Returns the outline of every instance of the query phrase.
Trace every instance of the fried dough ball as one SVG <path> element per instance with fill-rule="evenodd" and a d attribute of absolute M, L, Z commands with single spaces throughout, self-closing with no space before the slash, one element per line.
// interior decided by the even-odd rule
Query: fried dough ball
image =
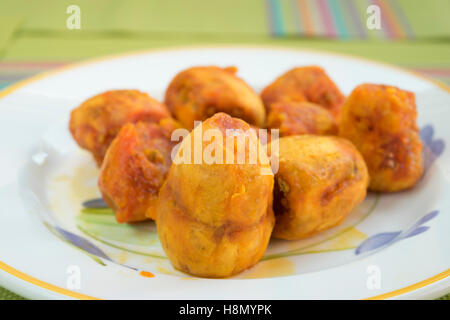
<path fill-rule="evenodd" d="M 262 127 L 265 121 L 265 112 L 263 104 L 260 98 L 242 79 L 238 78 L 235 74 L 237 70 L 235 67 L 223 68 L 212 66 L 202 66 L 200 67 L 192 67 L 177 74 L 168 87 L 165 96 L 165 102 L 174 116 L 185 128 L 192 129 L 194 125 L 194 120 L 204 120 L 219 112 L 223 112 L 235 117 L 242 119 L 251 124 Z"/>
<path fill-rule="evenodd" d="M 305 238 L 340 224 L 354 208 L 360 204 L 365 197 L 369 179 L 367 168 L 362 157 L 356 148 L 348 141 L 339 137 L 306 135 L 285 137 L 279 138 L 279 168 L 275 176 L 274 199 L 274 209 L 276 220 L 273 236 L 280 239 L 295 240 Z"/>
<path fill-rule="evenodd" d="M 328 76 L 322 68 L 317 66 L 295 67 L 279 77 L 262 91 L 261 96 L 267 110 L 270 111 L 271 105 L 276 102 L 297 102 L 308 101 L 320 105 L 329 111 L 336 119 L 339 117 L 340 109 L 345 100 L 344 96 L 334 82 Z"/>
<path fill-rule="evenodd" d="M 271 141 L 271 130 L 267 130 L 266 128 L 261 128 L 251 125 L 250 126 L 252 130 L 254 130 L 255 133 L 261 144 L 265 145 Z"/>
<path fill-rule="evenodd" d="M 335 120 L 327 110 L 315 104 L 307 102 L 279 102 L 271 105 L 271 108 L 267 118 L 267 127 L 273 129 L 279 129 L 280 136 L 285 136 L 306 134 L 329 135 L 333 135 L 337 133 L 337 126 Z"/>
<path fill-rule="evenodd" d="M 99 167 L 110 144 L 120 130 L 123 125 L 129 122 L 134 123 L 138 121 L 157 121 L 170 116 L 168 109 L 162 104 L 157 101 L 146 94 L 137 90 L 112 90 L 97 95 L 87 100 L 71 112 L 69 127 L 71 134 L 80 147 L 86 149 L 92 153 Z"/>
<path fill-rule="evenodd" d="M 140 221 L 150 218 L 155 220 L 158 192 L 164 181 L 171 165 L 171 151 L 174 144 L 170 139 L 171 132 L 179 126 L 172 118 L 166 118 L 157 123 L 147 122 L 129 123 L 124 125 L 119 133 L 113 141 L 108 150 L 102 165 L 98 181 L 99 188 L 106 203 L 115 211 L 116 219 L 119 223 Z"/>
<path fill-rule="evenodd" d="M 371 178 L 369 189 L 375 191 L 393 192 L 410 188 L 415 185 L 423 173 L 422 145 L 416 123 L 417 114 L 414 93 L 402 90 L 391 86 L 371 84 L 362 84 L 354 89 L 343 107 L 341 122 L 339 126 L 339 135 L 353 142 L 363 156 L 367 164 Z"/>
<path fill-rule="evenodd" d="M 216 148 L 215 153 L 221 150 L 223 159 L 229 154 L 234 155 L 234 159 L 238 159 L 240 153 L 245 159 L 245 163 L 223 164 L 212 163 L 190 164 L 174 161 L 168 175 L 167 181 L 160 190 L 157 223 L 157 230 L 161 243 L 173 266 L 177 269 L 190 274 L 203 277 L 225 277 L 234 275 L 256 264 L 264 254 L 274 225 L 274 217 L 272 209 L 273 176 L 266 154 L 261 154 L 252 165 L 249 161 L 249 151 L 250 142 L 261 147 L 255 134 L 245 122 L 222 113 L 218 113 L 204 122 L 202 126 L 197 126 L 183 141 L 175 158 L 179 160 L 190 145 L 193 151 L 195 135 L 201 136 L 201 129 L 206 134 L 208 129 L 222 134 L 213 141 L 223 141 L 222 145 Z M 238 148 L 237 140 L 227 146 L 225 141 L 227 136 L 226 129 L 238 129 L 242 130 L 237 139 L 248 139 L 244 150 Z M 203 142 L 203 150 L 206 151 L 210 142 Z"/>

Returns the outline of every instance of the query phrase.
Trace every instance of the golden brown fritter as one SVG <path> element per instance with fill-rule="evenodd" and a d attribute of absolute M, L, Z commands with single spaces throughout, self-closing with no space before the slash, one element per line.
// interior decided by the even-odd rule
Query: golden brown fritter
<path fill-rule="evenodd" d="M 262 127 L 265 121 L 265 112 L 264 107 L 260 98 L 244 81 L 235 75 L 237 69 L 233 67 L 225 68 L 220 68 L 215 66 L 192 67 L 177 74 L 170 84 L 166 91 L 165 102 L 176 119 L 185 127 L 189 129 L 193 128 L 194 124 L 194 120 L 204 120 L 219 112 L 223 112 L 235 117 L 240 118 L 251 124 Z"/>
<path fill-rule="evenodd" d="M 271 105 L 271 108 L 267 118 L 267 122 L 266 126 L 271 129 L 279 129 L 279 136 L 285 136 L 306 134 L 329 135 L 333 135 L 337 133 L 337 126 L 335 120 L 327 110 L 315 104 L 307 102 L 279 102 Z"/>
<path fill-rule="evenodd" d="M 369 179 L 367 168 L 362 157 L 356 148 L 348 141 L 342 138 L 327 136 L 300 135 L 279 138 L 279 168 L 275 176 L 274 199 L 274 208 L 276 223 L 273 233 L 273 237 L 291 240 L 302 239 L 340 224 L 354 208 L 362 202 L 365 197 Z"/>
<path fill-rule="evenodd" d="M 280 102 L 297 102 L 308 101 L 320 105 L 326 109 L 338 120 L 341 106 L 344 102 L 345 98 L 334 82 L 328 76 L 322 68 L 317 66 L 295 67 L 279 77 L 262 91 L 261 96 L 267 110 L 270 111 L 270 107 L 273 103 Z"/>
<path fill-rule="evenodd" d="M 254 130 L 255 133 L 261 144 L 266 145 L 264 144 L 270 143 L 271 139 L 271 131 L 270 129 L 255 127 L 257 126 L 250 125 L 251 129 Z"/>
<path fill-rule="evenodd" d="M 222 134 L 213 141 L 221 141 L 223 145 L 215 150 L 222 150 L 222 159 L 226 159 L 226 154 L 231 154 L 237 160 L 241 154 L 246 160 L 243 164 L 219 164 L 215 163 L 189 164 L 178 162 L 174 160 L 167 179 L 160 192 L 157 221 L 157 229 L 161 243 L 173 266 L 177 269 L 200 277 L 225 277 L 234 275 L 256 264 L 263 255 L 268 244 L 274 223 L 272 207 L 273 175 L 266 154 L 261 154 L 253 165 L 249 163 L 249 149 L 250 143 L 260 146 L 255 134 L 245 122 L 222 113 L 218 113 L 195 128 L 183 141 L 176 156 L 180 159 L 188 146 L 194 147 L 194 137 L 211 129 Z M 232 144 L 226 145 L 227 129 L 239 129 L 248 135 L 240 133 Z M 238 148 L 236 141 L 243 138 L 248 139 L 244 150 Z M 211 142 L 203 142 L 204 151 Z M 260 169 L 264 169 L 270 173 L 262 174 Z M 194 155 L 192 153 L 189 159 L 193 160 Z"/>
<path fill-rule="evenodd" d="M 129 122 L 134 123 L 138 121 L 149 121 L 156 122 L 162 119 L 170 116 L 168 109 L 162 104 L 157 101 L 146 94 L 137 90 L 112 90 L 97 95 L 87 100 L 71 112 L 69 128 L 73 137 L 79 146 L 90 151 L 93 155 L 99 167 L 103 160 L 105 154 L 110 144 L 120 130 L 123 125 Z"/>
<path fill-rule="evenodd" d="M 406 189 L 415 185 L 422 175 L 423 171 L 422 147 L 416 123 L 417 114 L 414 94 L 392 86 L 369 84 L 364 84 L 355 88 L 344 105 L 339 130 L 340 136 L 349 139 L 356 146 L 363 156 L 367 164 L 371 178 L 369 190 L 393 192 Z"/>
<path fill-rule="evenodd" d="M 106 203 L 115 211 L 116 219 L 119 223 L 139 221 L 149 218 L 156 219 L 156 209 L 158 193 L 165 179 L 171 164 L 171 153 L 174 143 L 170 139 L 171 132 L 179 126 L 172 118 L 166 118 L 157 123 L 147 122 L 129 123 L 124 125 L 119 133 L 113 141 L 108 150 L 102 165 L 98 181 L 99 188 Z"/>

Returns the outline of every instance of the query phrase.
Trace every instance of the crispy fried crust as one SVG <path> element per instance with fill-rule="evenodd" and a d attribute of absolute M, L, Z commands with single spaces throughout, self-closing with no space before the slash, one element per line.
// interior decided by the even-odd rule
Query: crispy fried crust
<path fill-rule="evenodd" d="M 274 237 L 283 239 L 292 240 L 305 238 L 335 226 L 342 222 L 353 209 L 362 202 L 365 197 L 369 179 L 367 168 L 362 157 L 356 148 L 348 141 L 342 138 L 327 136 L 302 135 L 279 138 L 279 169 L 275 176 L 274 199 L 274 210 L 276 218 L 276 225 L 273 232 Z"/>
<path fill-rule="evenodd" d="M 272 206 L 273 174 L 261 175 L 261 168 L 270 168 L 266 154 L 262 154 L 257 163 L 253 164 L 187 164 L 174 162 L 169 172 L 167 180 L 160 191 L 157 221 L 158 234 L 164 250 L 175 268 L 194 275 L 205 277 L 226 277 L 236 274 L 258 262 L 263 255 L 268 244 L 274 221 Z M 211 128 L 216 129 L 226 135 L 226 129 L 238 129 L 251 131 L 250 126 L 243 121 L 229 116 L 223 113 L 218 113 L 204 122 L 202 126 L 203 132 Z M 201 126 L 197 126 L 183 141 L 178 153 L 189 144 L 193 146 L 195 134 L 199 132 Z M 241 151 L 233 145 L 229 147 L 236 160 Z M 249 139 L 259 144 L 254 132 Z M 223 155 L 226 154 L 224 141 Z M 267 164 L 260 163 L 262 158 Z M 204 148 L 210 143 L 204 142 Z"/>
<path fill-rule="evenodd" d="M 306 134 L 329 135 L 337 134 L 337 126 L 335 120 L 327 110 L 315 104 L 307 102 L 279 102 L 271 105 L 271 109 L 267 118 L 267 127 L 271 129 L 279 129 L 280 136 L 285 136 Z"/>
<path fill-rule="evenodd" d="M 71 112 L 69 127 L 71 134 L 80 147 L 86 149 L 92 153 L 98 165 L 100 166 L 110 144 L 118 133 L 123 125 L 129 122 L 134 123 L 138 121 L 157 121 L 170 116 L 168 109 L 162 104 L 157 101 L 146 94 L 137 90 L 114 90 L 102 93 L 87 100 Z"/>
<path fill-rule="evenodd" d="M 135 124 L 129 123 L 124 125 L 108 150 L 102 165 L 98 182 L 99 188 L 105 201 L 115 212 L 118 223 L 141 221 L 148 218 L 156 219 L 156 210 L 158 193 L 160 188 L 165 180 L 171 164 L 171 153 L 174 143 L 170 141 L 170 133 L 179 126 L 172 118 L 165 118 L 158 123 L 142 122 Z"/>
<path fill-rule="evenodd" d="M 422 175 L 423 171 L 422 147 L 416 123 L 417 115 L 414 94 L 391 86 L 370 84 L 364 84 L 355 88 L 349 97 L 343 108 L 339 131 L 340 136 L 349 139 L 356 146 L 363 156 L 367 164 L 371 178 L 369 190 L 392 192 L 410 188 L 415 185 Z"/>
<path fill-rule="evenodd" d="M 295 67 L 279 77 L 262 91 L 261 96 L 267 110 L 269 111 L 272 104 L 278 102 L 297 102 L 308 101 L 320 105 L 326 109 L 337 119 L 339 118 L 340 110 L 345 98 L 334 82 L 328 76 L 322 68 L 317 66 Z"/>
<path fill-rule="evenodd" d="M 234 67 L 226 68 L 221 68 L 214 66 L 207 66 L 203 67 L 194 67 L 183 71 L 176 75 L 166 90 L 165 102 L 177 120 L 185 127 L 189 129 L 193 128 L 195 120 L 204 120 L 218 112 L 223 112 L 235 117 L 240 118 L 251 124 L 262 127 L 265 121 L 265 111 L 260 97 L 241 79 L 234 74 L 238 70 Z"/>

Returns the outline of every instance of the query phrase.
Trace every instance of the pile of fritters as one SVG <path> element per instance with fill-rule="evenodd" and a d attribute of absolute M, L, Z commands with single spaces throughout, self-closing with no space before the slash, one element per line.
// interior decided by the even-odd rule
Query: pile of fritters
<path fill-rule="evenodd" d="M 159 238 L 171 262 L 176 269 L 201 277 L 225 277 L 234 275 L 256 264 L 263 256 L 271 236 L 288 240 L 303 239 L 338 225 L 364 200 L 367 191 L 392 192 L 412 188 L 418 181 L 423 173 L 422 148 L 416 123 L 417 114 L 414 93 L 391 86 L 372 84 L 360 84 L 346 98 L 322 68 L 315 66 L 297 67 L 283 74 L 262 90 L 260 96 L 236 74 L 237 69 L 233 67 L 200 66 L 187 69 L 176 75 L 167 88 L 164 104 L 137 90 L 118 90 L 105 92 L 87 100 L 71 112 L 70 131 L 78 144 L 89 151 L 101 168 L 98 185 L 105 201 L 115 212 L 117 221 L 121 223 L 152 219 L 156 221 Z M 265 152 L 259 153 L 255 162 L 230 164 L 213 162 L 178 162 L 173 159 L 194 155 L 182 153 L 183 147 L 194 145 L 196 135 L 202 135 L 206 128 L 222 134 L 212 140 L 221 147 L 215 151 L 215 156 L 229 154 L 235 159 L 248 160 L 248 152 L 252 143 Z M 269 134 L 268 140 L 262 138 L 258 128 L 279 129 L 279 139 Z M 184 129 L 181 143 L 172 137 L 175 129 Z M 244 149 L 235 145 L 239 139 L 249 139 Z M 235 139 L 232 145 L 226 143 L 232 130 Z M 278 163 L 272 174 L 269 158 Z M 275 144 L 279 147 L 275 155 L 270 152 Z M 201 140 L 202 149 L 210 144 Z M 196 121 L 203 121 L 201 125 L 194 128 Z"/>

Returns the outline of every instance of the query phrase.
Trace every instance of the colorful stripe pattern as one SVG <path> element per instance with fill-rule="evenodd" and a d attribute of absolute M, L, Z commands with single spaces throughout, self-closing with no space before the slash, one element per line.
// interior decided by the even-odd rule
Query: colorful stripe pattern
<path fill-rule="evenodd" d="M 414 38 L 414 32 L 401 4 L 398 0 L 276 0 L 265 0 L 266 4 L 269 34 L 276 37 L 291 36 L 299 36 L 335 38 L 343 39 L 354 38 L 358 39 L 377 38 L 397 39 Z M 367 13 L 368 7 L 374 5 L 379 8 L 381 25 L 381 29 L 370 30 L 367 26 L 367 20 L 372 13 Z"/>
<path fill-rule="evenodd" d="M 18 81 L 23 80 L 30 77 L 42 72 L 49 71 L 56 68 L 61 67 L 69 63 L 70 62 L 0 62 L 0 90 L 9 86 Z"/>

